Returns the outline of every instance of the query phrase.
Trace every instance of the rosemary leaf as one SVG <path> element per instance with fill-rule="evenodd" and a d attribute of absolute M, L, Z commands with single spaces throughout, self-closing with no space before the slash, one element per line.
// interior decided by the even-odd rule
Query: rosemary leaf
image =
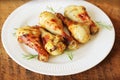
<path fill-rule="evenodd" d="M 66 50 L 67 55 L 70 60 L 74 59 L 73 58 L 73 56 L 72 51 L 68 50 Z"/>
<path fill-rule="evenodd" d="M 110 30 L 112 29 L 112 26 L 110 25 L 108 25 L 102 22 L 96 21 L 96 24 L 99 26 L 107 29 Z"/>
<path fill-rule="evenodd" d="M 38 55 L 29 54 L 27 55 L 23 55 L 24 57 L 25 58 L 29 60 L 37 57 Z"/>
<path fill-rule="evenodd" d="M 14 30 L 17 30 L 19 28 L 14 28 Z"/>
<path fill-rule="evenodd" d="M 72 53 L 68 53 L 68 56 L 71 61 L 73 58 L 73 54 Z"/>
<path fill-rule="evenodd" d="M 47 5 L 47 9 L 54 13 L 55 13 L 55 11 L 52 7 L 48 6 Z"/>
<path fill-rule="evenodd" d="M 13 36 L 17 35 L 15 34 L 17 33 L 13 33 Z"/>

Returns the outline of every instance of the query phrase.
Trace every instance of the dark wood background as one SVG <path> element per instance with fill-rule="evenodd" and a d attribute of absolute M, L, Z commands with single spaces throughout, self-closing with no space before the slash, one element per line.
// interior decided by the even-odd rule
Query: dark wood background
<path fill-rule="evenodd" d="M 4 49 L 2 45 L 1 38 L 0 41 L 0 80 L 120 80 L 120 0 L 87 0 L 87 1 L 92 3 L 99 7 L 100 8 L 109 16 L 112 21 L 113 22 L 116 33 L 116 38 L 114 46 L 112 50 L 108 56 L 99 64 L 91 69 L 88 70 L 84 72 L 68 76 L 49 76 L 36 73 L 30 71 L 22 67 L 12 60 L 8 55 Z M 0 34 L 4 22 L 10 13 L 15 9 L 25 3 L 29 1 L 30 0 L 0 0 Z"/>

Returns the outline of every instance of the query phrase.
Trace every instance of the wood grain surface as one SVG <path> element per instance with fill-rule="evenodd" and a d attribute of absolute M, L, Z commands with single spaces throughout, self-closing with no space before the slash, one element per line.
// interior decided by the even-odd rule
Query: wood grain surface
<path fill-rule="evenodd" d="M 92 3 L 99 7 L 100 8 L 109 16 L 112 21 L 114 25 L 116 36 L 116 38 L 114 46 L 110 53 L 101 63 L 94 67 L 84 72 L 68 76 L 49 76 L 36 73 L 35 73 L 24 68 L 19 65 L 10 58 L 6 52 L 2 45 L 1 38 L 0 36 L 0 80 L 120 80 L 120 0 L 87 0 L 87 1 Z M 0 34 L 4 22 L 10 13 L 18 7 L 25 3 L 29 1 L 30 0 L 0 0 Z"/>

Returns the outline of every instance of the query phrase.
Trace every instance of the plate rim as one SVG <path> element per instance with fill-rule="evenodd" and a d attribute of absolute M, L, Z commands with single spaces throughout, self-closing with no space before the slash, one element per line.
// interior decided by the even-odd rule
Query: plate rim
<path fill-rule="evenodd" d="M 91 69 L 92 68 L 99 64 L 99 63 L 102 62 L 108 55 L 112 49 L 114 45 L 114 42 L 115 42 L 115 29 L 113 24 L 111 20 L 108 16 L 103 10 L 101 10 L 99 7 L 96 6 L 97 6 L 89 2 L 86 1 L 83 2 L 87 3 L 94 6 L 94 7 L 97 7 L 98 9 L 101 10 L 108 18 L 112 24 L 113 27 L 113 31 L 114 31 L 114 39 L 112 45 L 109 51 L 108 51 L 108 53 L 106 53 L 106 55 L 104 56 L 104 58 L 101 59 L 101 60 L 99 60 L 99 62 L 97 62 L 97 64 L 89 68 L 86 68 L 85 70 L 82 71 L 74 72 L 74 73 L 69 73 L 67 74 L 66 73 L 65 74 L 63 73 L 63 74 L 56 74 L 56 73 L 53 73 L 54 74 L 43 72 L 42 73 L 40 72 L 39 71 L 37 72 L 37 71 L 35 71 L 33 69 L 30 69 L 29 67 L 22 64 L 18 61 L 9 52 L 7 49 L 5 45 L 6 43 L 4 42 L 3 36 L 5 36 L 3 35 L 4 33 L 3 31 L 5 27 L 4 27 L 11 17 L 12 16 L 14 15 L 14 13 L 16 13 L 17 11 L 19 11 L 20 8 L 24 7 L 26 4 L 28 4 L 33 1 L 29 1 L 26 3 L 17 8 L 8 16 L 3 25 L 1 32 L 1 38 L 2 40 L 1 41 L 2 41 L 3 46 L 5 50 L 7 53 L 11 57 L 11 59 L 13 59 L 15 62 L 21 66 L 31 71 L 36 72 L 36 73 L 44 74 L 45 75 L 65 76 L 65 75 L 72 75 L 73 74 L 81 73 L 81 72 Z M 45 1 L 49 1 L 49 0 L 45 0 Z M 57 1 L 60 1 L 60 0 L 57 0 Z M 61 0 L 61 1 L 64 1 L 64 0 Z M 65 2 L 67 2 L 66 0 Z M 16 12 L 15 12 L 16 11 Z"/>

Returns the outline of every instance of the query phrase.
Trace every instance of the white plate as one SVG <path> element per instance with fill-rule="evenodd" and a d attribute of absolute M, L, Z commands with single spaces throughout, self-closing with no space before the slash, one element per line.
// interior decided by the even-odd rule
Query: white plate
<path fill-rule="evenodd" d="M 93 67 L 102 61 L 109 53 L 112 48 L 113 44 L 114 44 L 115 34 L 114 28 L 112 23 L 106 14 L 100 9 L 92 4 L 85 1 L 75 0 L 33 0 L 35 1 L 31 1 L 18 8 L 13 12 L 10 15 L 5 22 L 2 29 L 2 42 L 5 49 L 10 57 L 20 65 L 27 69 L 41 74 L 52 75 L 62 76 L 63 75 L 68 75 L 82 72 L 89 69 Z M 39 15 L 42 11 L 45 11 L 49 9 L 46 7 L 52 7 L 55 11 L 63 13 L 64 12 L 64 8 L 69 5 L 73 5 L 73 4 L 77 5 L 81 5 L 85 6 L 89 14 L 93 20 L 97 21 L 101 21 L 106 23 L 107 24 L 112 26 L 112 28 L 113 29 L 109 30 L 102 28 L 101 27 L 99 32 L 95 37 L 95 38 L 91 40 L 86 44 L 82 46 L 77 50 L 73 52 L 73 60 L 70 60 L 66 54 L 54 57 L 51 57 L 48 62 L 44 63 L 45 62 L 41 62 L 36 59 L 26 60 L 28 59 L 23 58 L 23 54 L 27 52 L 36 53 L 35 51 L 23 45 L 19 44 L 13 34 L 15 32 L 14 28 L 16 28 L 20 27 L 24 25 L 35 25 L 38 23 Z"/>

